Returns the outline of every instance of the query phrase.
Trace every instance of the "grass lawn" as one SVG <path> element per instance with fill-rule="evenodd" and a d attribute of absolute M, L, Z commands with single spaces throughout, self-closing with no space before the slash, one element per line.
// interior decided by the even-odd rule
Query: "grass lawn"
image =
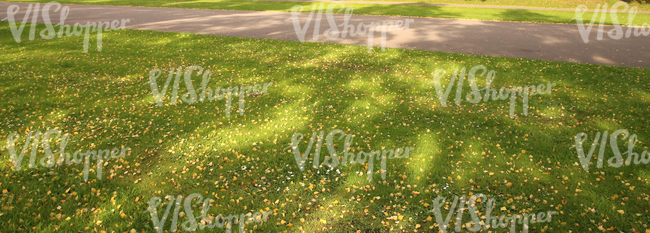
<path fill-rule="evenodd" d="M 509 9 L 477 8 L 409 5 L 353 4 L 345 3 L 346 7 L 350 6 L 354 8 L 353 14 L 367 15 L 411 16 L 416 17 L 446 18 L 503 21 L 550 23 L 576 24 L 574 11 L 529 10 Z M 163 0 L 159 1 L 141 0 L 99 0 L 95 1 L 79 0 L 61 0 L 60 3 L 73 4 L 112 5 L 158 7 L 232 10 L 268 11 L 291 12 L 293 6 L 298 5 L 304 6 L 304 11 L 309 12 L 313 6 L 321 3 L 305 2 L 280 2 L 246 1 L 213 0 L 191 1 Z M 650 14 L 637 13 L 633 21 L 634 25 L 650 24 Z M 622 25 L 628 22 L 628 13 L 618 13 L 618 20 Z M 593 12 L 588 12 L 583 15 L 583 19 L 588 22 L 593 17 Z M 603 24 L 612 25 L 611 15 L 608 14 Z M 24 0 L 21 2 L 49 2 L 49 0 Z M 324 10 L 326 10 L 331 3 L 325 3 Z M 596 5 L 588 7 L 593 10 Z M 341 8 L 336 6 L 335 11 Z M 600 23 L 596 20 L 595 24 Z"/>
<path fill-rule="evenodd" d="M 634 151 L 640 154 L 649 147 L 650 70 L 397 49 L 367 51 L 367 47 L 131 30 L 104 32 L 102 52 L 97 52 L 91 36 L 89 53 L 82 53 L 83 37 L 27 40 L 26 32 L 21 43 L 14 42 L 7 22 L 0 22 L 0 134 L 4 137 L 14 132 L 22 136 L 15 142 L 16 150 L 22 149 L 28 131 L 57 129 L 71 136 L 65 151 L 107 149 L 123 146 L 132 148 L 125 158 L 105 161 L 101 181 L 93 168 L 86 183 L 82 177 L 83 164 L 28 168 L 28 151 L 20 171 L 14 170 L 7 147 L 0 148 L 1 230 L 8 232 L 128 232 L 152 232 L 152 220 L 147 209 L 150 198 L 197 193 L 215 200 L 209 214 L 236 214 L 262 210 L 274 211 L 267 222 L 247 225 L 245 229 L 257 232 L 414 232 L 438 231 L 431 203 L 438 196 L 447 197 L 483 193 L 496 200 L 495 215 L 557 210 L 551 222 L 530 224 L 531 232 L 584 232 L 608 229 L 624 232 L 646 232 L 650 219 L 649 164 L 596 168 L 595 154 L 588 173 L 581 168 L 574 144 L 575 135 L 583 131 L 589 135 L 584 147 L 587 152 L 596 132 L 626 129 L 639 137 Z M 169 89 L 162 106 L 156 106 L 149 83 L 149 72 L 155 68 L 165 70 L 196 65 L 213 73 L 210 88 L 272 82 L 267 94 L 247 98 L 244 116 L 234 113 L 226 118 L 224 100 L 170 104 Z M 382 179 L 375 163 L 373 181 L 368 182 L 365 165 L 340 166 L 333 171 L 311 168 L 311 154 L 305 170 L 301 171 L 288 147 L 295 132 L 306 135 L 299 147 L 304 150 L 312 132 L 323 130 L 326 134 L 335 128 L 354 135 L 353 152 L 407 147 L 416 148 L 409 158 L 388 160 L 386 179 Z M 550 94 L 531 96 L 528 116 L 522 116 L 521 99 L 517 99 L 516 117 L 510 119 L 508 101 L 453 104 L 453 92 L 446 108 L 441 106 L 431 81 L 434 70 L 445 69 L 448 75 L 441 80 L 445 88 L 454 68 L 482 65 L 497 72 L 492 88 L 557 83 Z M 338 153 L 343 149 L 343 140 L 334 140 Z M 619 150 L 627 152 L 627 145 L 618 139 Z M 39 145 L 36 160 L 46 156 Z M 485 76 L 476 78 L 481 88 L 485 85 Z M 606 149 L 605 160 L 613 157 L 610 147 Z M 180 95 L 188 91 L 181 80 Z M 192 84 L 199 87 L 201 80 L 196 76 Z M 169 232 L 172 212 L 164 229 Z M 471 89 L 465 81 L 463 96 Z M 485 205 L 478 205 L 480 213 L 485 215 Z M 52 141 L 53 151 L 58 151 L 58 142 Z M 161 217 L 167 202 L 157 210 Z M 179 225 L 188 219 L 180 214 Z M 462 223 L 470 221 L 466 212 Z M 192 209 L 197 216 L 199 204 Z"/>
<path fill-rule="evenodd" d="M 585 5 L 592 9 L 596 7 L 599 4 L 608 3 L 610 6 L 620 0 L 529 0 L 525 1 L 517 0 L 341 0 L 344 1 L 364 1 L 387 2 L 410 2 L 423 3 L 446 4 L 460 4 L 477 5 L 500 6 L 538 7 L 551 8 L 563 8 L 574 9 L 578 5 Z M 627 0 L 627 2 L 633 6 L 637 6 L 641 10 L 650 10 L 650 3 L 646 0 Z"/>

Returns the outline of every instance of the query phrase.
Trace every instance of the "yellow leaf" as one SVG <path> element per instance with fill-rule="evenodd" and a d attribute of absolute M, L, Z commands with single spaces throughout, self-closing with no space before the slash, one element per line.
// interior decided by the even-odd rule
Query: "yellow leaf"
<path fill-rule="evenodd" d="M 625 213 L 624 210 L 618 210 L 617 212 L 621 214 L 624 214 Z"/>
<path fill-rule="evenodd" d="M 429 217 L 428 216 L 426 220 L 428 221 L 431 221 L 432 219 L 432 217 L 430 216 Z"/>
<path fill-rule="evenodd" d="M 430 205 L 428 203 L 424 203 L 424 207 L 429 207 Z"/>

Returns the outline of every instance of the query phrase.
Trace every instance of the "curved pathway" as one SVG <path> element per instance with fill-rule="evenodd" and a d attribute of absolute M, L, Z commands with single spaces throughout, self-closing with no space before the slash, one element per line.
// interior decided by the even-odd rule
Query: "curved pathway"
<path fill-rule="evenodd" d="M 413 20 L 409 30 L 386 32 L 386 47 L 506 57 L 538 59 L 554 61 L 650 68 L 650 36 L 631 37 L 618 40 L 610 39 L 605 33 L 614 27 L 603 27 L 604 37 L 600 41 L 595 38 L 599 29 L 596 24 L 592 30 L 588 44 L 583 41 L 576 25 L 521 23 L 446 19 L 375 16 L 352 15 L 348 22 L 356 26 L 360 23 L 369 24 L 373 22 Z M 65 24 L 130 19 L 125 28 L 132 29 L 190 33 L 297 41 L 299 40 L 290 13 L 163 8 L 114 6 L 74 5 L 66 5 L 71 8 Z M 328 39 L 321 35 L 330 27 L 324 14 L 318 39 L 313 39 L 314 19 L 305 33 L 305 41 L 311 41 L 357 45 L 368 45 L 368 35 L 343 38 Z M 21 6 L 16 18 L 21 20 L 28 3 L 0 2 L 0 19 L 7 16 L 7 7 L 13 3 Z M 343 23 L 345 15 L 333 15 L 336 24 Z M 379 33 L 376 33 L 372 42 L 375 47 L 380 45 Z M 300 24 L 304 25 L 308 14 L 304 13 L 300 15 Z M 58 14 L 50 14 L 54 24 L 58 23 Z"/>

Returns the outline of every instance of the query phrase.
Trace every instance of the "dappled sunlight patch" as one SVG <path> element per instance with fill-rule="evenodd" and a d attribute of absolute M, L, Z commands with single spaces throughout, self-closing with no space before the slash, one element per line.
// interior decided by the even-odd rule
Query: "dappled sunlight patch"
<path fill-rule="evenodd" d="M 431 171 L 436 171 L 440 165 L 441 160 L 440 156 L 441 156 L 438 144 L 438 137 L 432 132 L 428 133 L 425 133 L 418 135 L 418 141 L 414 142 L 418 146 L 416 151 L 412 154 L 407 166 L 408 172 L 410 175 L 408 178 L 410 182 L 425 184 L 431 177 Z"/>
<path fill-rule="evenodd" d="M 302 231 L 314 231 L 338 229 L 350 222 L 348 218 L 354 215 L 352 212 L 351 203 L 346 200 L 344 200 L 342 195 L 335 193 L 332 195 L 325 196 L 320 199 L 312 199 L 312 201 L 316 200 L 321 207 L 315 208 L 311 211 L 307 211 L 310 215 L 303 217 L 294 219 L 291 223 L 292 227 Z"/>

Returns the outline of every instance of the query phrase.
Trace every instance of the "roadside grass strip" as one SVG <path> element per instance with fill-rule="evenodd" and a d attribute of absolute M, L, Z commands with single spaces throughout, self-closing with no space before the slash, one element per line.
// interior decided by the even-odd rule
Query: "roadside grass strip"
<path fill-rule="evenodd" d="M 493 21 L 530 22 L 537 23 L 579 24 L 574 19 L 576 15 L 575 11 L 583 2 L 578 2 L 567 8 L 572 10 L 570 11 L 509 9 L 439 6 L 412 5 L 365 4 L 340 2 L 334 3 L 325 2 L 323 8 L 327 9 L 331 4 L 354 8 L 353 15 L 374 15 L 420 17 L 435 18 L 463 19 Z M 291 12 L 294 5 L 303 6 L 304 12 L 308 13 L 312 7 L 318 8 L 321 2 L 287 2 L 265 1 L 241 1 L 219 0 L 186 1 L 166 0 L 151 1 L 147 0 L 105 0 L 97 1 L 75 0 L 62 0 L 57 2 L 64 4 L 99 5 L 126 6 L 161 7 L 176 8 L 199 9 L 228 10 Z M 613 18 L 610 14 L 602 20 L 602 25 L 616 25 L 615 19 L 622 24 L 627 23 L 630 17 L 629 13 L 620 13 Z M 645 23 L 650 24 L 650 14 L 637 13 L 633 18 L 631 25 L 641 26 Z M 599 13 L 585 12 L 581 17 L 585 19 L 591 19 L 593 15 Z M 20 2 L 36 2 L 47 3 L 51 0 L 24 0 Z M 585 7 L 592 11 L 596 9 L 596 4 L 589 4 Z M 641 7 L 638 11 L 650 11 L 650 9 Z M 621 8 L 617 11 L 626 11 Z"/>

